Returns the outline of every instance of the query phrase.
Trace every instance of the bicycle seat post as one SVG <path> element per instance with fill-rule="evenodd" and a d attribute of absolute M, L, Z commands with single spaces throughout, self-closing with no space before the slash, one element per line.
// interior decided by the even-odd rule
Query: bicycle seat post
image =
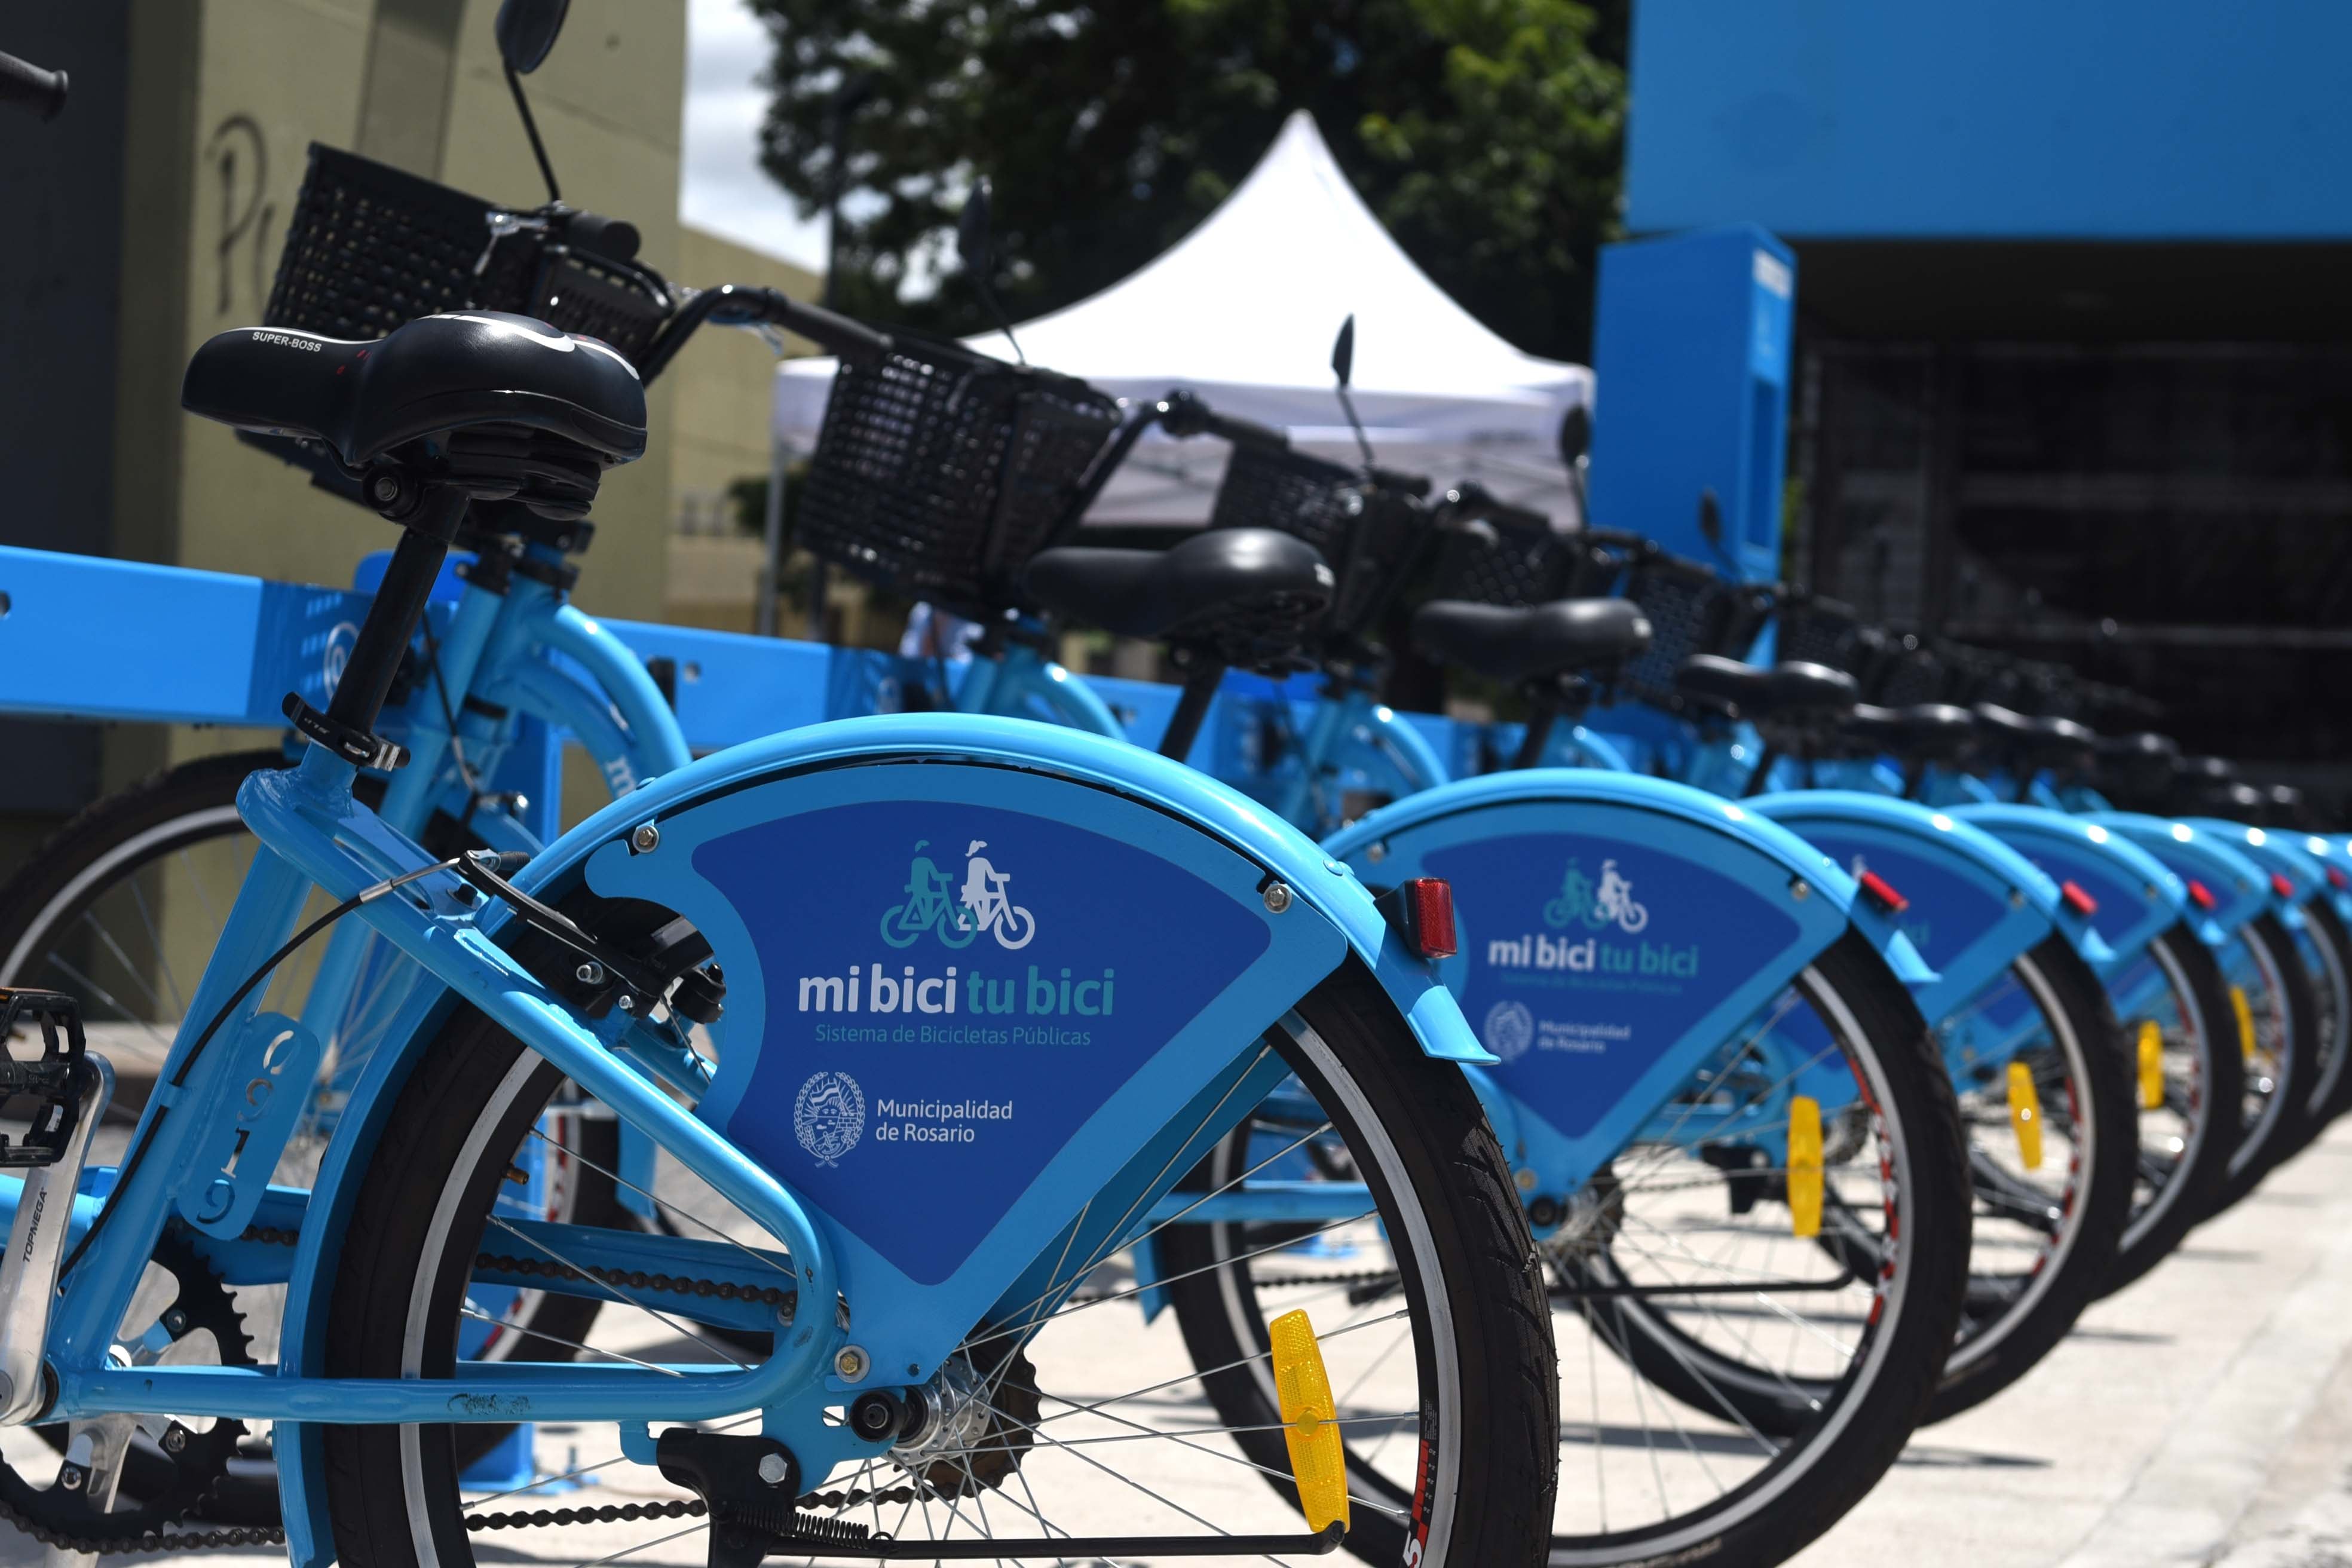
<path fill-rule="evenodd" d="M 403 531 L 328 707 L 326 719 L 357 735 L 372 735 L 403 658 L 421 619 L 451 543 L 464 520 L 470 499 L 464 490 L 447 487 L 427 487 L 410 492 L 408 515 L 397 515 L 403 500 L 401 481 L 385 474 L 378 477 L 378 494 L 392 496 L 394 520 L 403 523 Z"/>

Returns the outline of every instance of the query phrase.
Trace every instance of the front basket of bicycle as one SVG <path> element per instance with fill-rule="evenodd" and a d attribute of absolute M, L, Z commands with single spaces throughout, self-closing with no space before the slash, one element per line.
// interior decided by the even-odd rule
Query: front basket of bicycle
<path fill-rule="evenodd" d="M 1728 581 L 1706 565 L 1659 552 L 1643 552 L 1628 565 L 1621 593 L 1641 607 L 1653 630 L 1648 647 L 1627 660 L 1619 684 L 1633 698 L 1677 712 L 1685 706 L 1675 676 L 1683 660 L 1697 653 L 1743 658 L 1769 616 L 1769 595 L 1757 585 Z"/>
<path fill-rule="evenodd" d="M 1118 421 L 1117 403 L 1082 381 L 900 335 L 886 353 L 841 360 L 798 505 L 798 538 L 813 553 L 891 592 L 930 602 L 970 618 L 988 619 L 1016 604 L 1019 570 L 1061 525 L 1079 494 L 1081 481 Z"/>
<path fill-rule="evenodd" d="M 469 195 L 344 151 L 313 143 L 264 319 L 266 324 L 348 340 L 379 339 L 417 317 L 466 307 L 512 311 L 605 342 L 635 362 L 648 348 L 669 313 L 669 305 L 627 268 L 573 247 L 551 255 L 542 232 L 515 221 L 526 217 Z"/>
<path fill-rule="evenodd" d="M 1510 608 L 1528 608 L 1574 595 L 1588 557 L 1576 534 L 1557 530 L 1548 516 L 1517 507 L 1488 507 L 1457 517 L 1439 544 L 1431 575 L 1428 597 Z"/>

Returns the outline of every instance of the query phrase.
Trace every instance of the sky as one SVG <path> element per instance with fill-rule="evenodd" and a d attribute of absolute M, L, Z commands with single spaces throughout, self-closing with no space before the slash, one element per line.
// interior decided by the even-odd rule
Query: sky
<path fill-rule="evenodd" d="M 680 204 L 681 220 L 764 253 L 821 271 L 826 254 L 823 216 L 802 219 L 790 197 L 761 171 L 757 161 L 758 132 L 768 97 L 757 80 L 771 57 L 769 36 L 740 0 L 689 0 L 688 78 Z"/>

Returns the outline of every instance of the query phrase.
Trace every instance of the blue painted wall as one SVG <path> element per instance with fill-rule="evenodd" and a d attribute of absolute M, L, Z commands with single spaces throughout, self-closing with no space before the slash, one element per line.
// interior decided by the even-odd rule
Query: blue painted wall
<path fill-rule="evenodd" d="M 1604 247 L 1600 265 L 1593 357 L 1596 381 L 1590 492 L 1594 523 L 1645 534 L 1676 553 L 1732 568 L 1749 581 L 1777 577 L 1795 263 L 1786 246 L 1751 224 Z M 1709 488 L 1717 494 L 1722 522 L 1722 551 L 1704 540 L 1698 522 L 1699 494 Z"/>
<path fill-rule="evenodd" d="M 1638 0 L 1633 26 L 1627 223 L 1637 233 L 1750 220 L 1785 237 L 2254 240 L 2352 237 L 2352 3 L 2318 0 Z"/>

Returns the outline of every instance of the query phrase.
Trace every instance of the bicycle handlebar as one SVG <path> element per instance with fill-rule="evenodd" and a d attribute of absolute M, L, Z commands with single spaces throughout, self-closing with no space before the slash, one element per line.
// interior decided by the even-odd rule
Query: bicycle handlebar
<path fill-rule="evenodd" d="M 667 364 L 688 337 L 708 321 L 716 320 L 722 325 L 773 324 L 805 337 L 839 357 L 875 357 L 890 352 L 892 338 L 845 316 L 793 300 L 774 289 L 725 284 L 698 292 L 670 321 L 638 368 L 648 383 Z"/>
<path fill-rule="evenodd" d="M 1217 414 L 1197 396 L 1178 390 L 1153 405 L 1147 422 L 1157 421 L 1173 436 L 1184 437 L 1206 434 L 1224 439 L 1235 445 L 1268 450 L 1286 449 L 1291 444 L 1286 433 L 1245 419 Z"/>
<path fill-rule="evenodd" d="M 66 105 L 69 79 L 66 72 L 47 70 L 14 56 L 0 52 L 0 103 L 17 105 L 29 109 L 44 121 L 54 120 Z"/>

